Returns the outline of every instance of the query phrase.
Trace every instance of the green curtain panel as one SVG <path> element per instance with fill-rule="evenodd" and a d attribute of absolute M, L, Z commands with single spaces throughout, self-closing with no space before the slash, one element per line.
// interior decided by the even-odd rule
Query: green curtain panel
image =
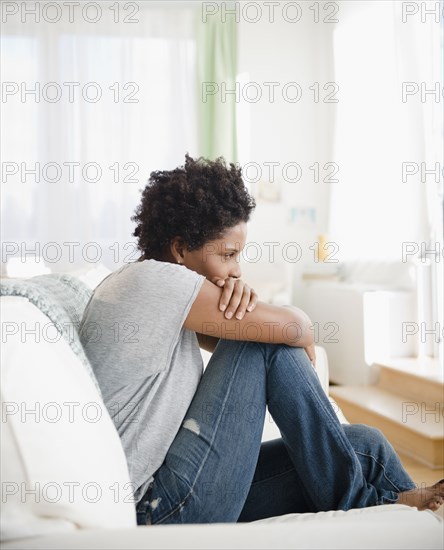
<path fill-rule="evenodd" d="M 197 25 L 197 48 L 198 138 L 199 155 L 212 159 L 223 156 L 227 162 L 237 162 L 236 113 L 236 94 L 232 93 L 236 86 L 237 62 L 237 25 L 233 17 L 227 17 L 225 22 L 221 21 L 221 16 L 210 16 L 204 23 L 200 13 Z"/>

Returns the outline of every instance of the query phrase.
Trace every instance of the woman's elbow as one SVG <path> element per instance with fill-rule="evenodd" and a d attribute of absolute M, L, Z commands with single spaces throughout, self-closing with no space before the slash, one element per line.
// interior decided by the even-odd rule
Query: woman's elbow
<path fill-rule="evenodd" d="M 312 345 L 314 342 L 314 329 L 313 324 L 307 314 L 300 309 L 294 306 L 287 306 L 290 310 L 290 314 L 291 320 L 284 325 L 282 333 L 285 344 L 295 347 L 301 347 L 305 348 Z"/>

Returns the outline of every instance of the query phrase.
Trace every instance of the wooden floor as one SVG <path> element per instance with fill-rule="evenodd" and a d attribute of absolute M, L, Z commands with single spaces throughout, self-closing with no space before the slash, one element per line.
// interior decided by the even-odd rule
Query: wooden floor
<path fill-rule="evenodd" d="M 419 487 L 425 487 L 433 484 L 444 477 L 444 470 L 436 469 L 430 469 L 409 457 L 408 457 L 399 453 L 398 454 L 404 467 L 410 476 L 417 485 Z M 444 519 L 444 505 L 436 513 Z"/>

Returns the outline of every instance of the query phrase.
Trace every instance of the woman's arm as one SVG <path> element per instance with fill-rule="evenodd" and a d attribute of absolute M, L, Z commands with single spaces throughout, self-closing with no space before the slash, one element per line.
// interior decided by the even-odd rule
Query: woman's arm
<path fill-rule="evenodd" d="M 216 346 L 219 341 L 219 338 L 200 333 L 196 333 L 199 345 L 199 347 L 211 353 L 214 351 Z"/>
<path fill-rule="evenodd" d="M 240 320 L 234 318 L 226 319 L 223 312 L 218 307 L 221 296 L 222 290 L 209 281 L 205 280 L 192 306 L 184 324 L 185 328 L 189 329 L 201 334 L 218 338 L 264 342 L 269 343 L 281 343 L 297 347 L 309 347 L 314 343 L 312 323 L 309 318 L 301 309 L 291 306 L 277 306 L 261 302 L 258 302 L 254 310 L 248 313 Z"/>

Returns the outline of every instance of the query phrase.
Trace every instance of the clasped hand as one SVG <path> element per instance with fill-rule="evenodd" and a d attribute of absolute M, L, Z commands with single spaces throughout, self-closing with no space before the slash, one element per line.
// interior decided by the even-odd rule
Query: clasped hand
<path fill-rule="evenodd" d="M 231 319 L 235 313 L 236 319 L 241 320 L 247 311 L 252 312 L 256 306 L 258 301 L 258 297 L 255 291 L 240 279 L 229 277 L 225 279 L 214 277 L 212 282 L 223 289 L 219 304 L 220 311 L 225 312 L 225 316 L 227 319 Z"/>
<path fill-rule="evenodd" d="M 220 311 L 225 312 L 226 319 L 232 319 L 234 314 L 236 319 L 241 320 L 244 316 L 246 312 L 250 312 L 254 310 L 258 301 L 258 296 L 254 290 L 243 281 L 241 279 L 230 277 L 224 279 L 216 276 L 211 279 L 211 282 L 223 289 L 219 303 L 219 307 Z M 315 343 L 308 347 L 304 348 L 313 366 L 316 367 Z"/>

